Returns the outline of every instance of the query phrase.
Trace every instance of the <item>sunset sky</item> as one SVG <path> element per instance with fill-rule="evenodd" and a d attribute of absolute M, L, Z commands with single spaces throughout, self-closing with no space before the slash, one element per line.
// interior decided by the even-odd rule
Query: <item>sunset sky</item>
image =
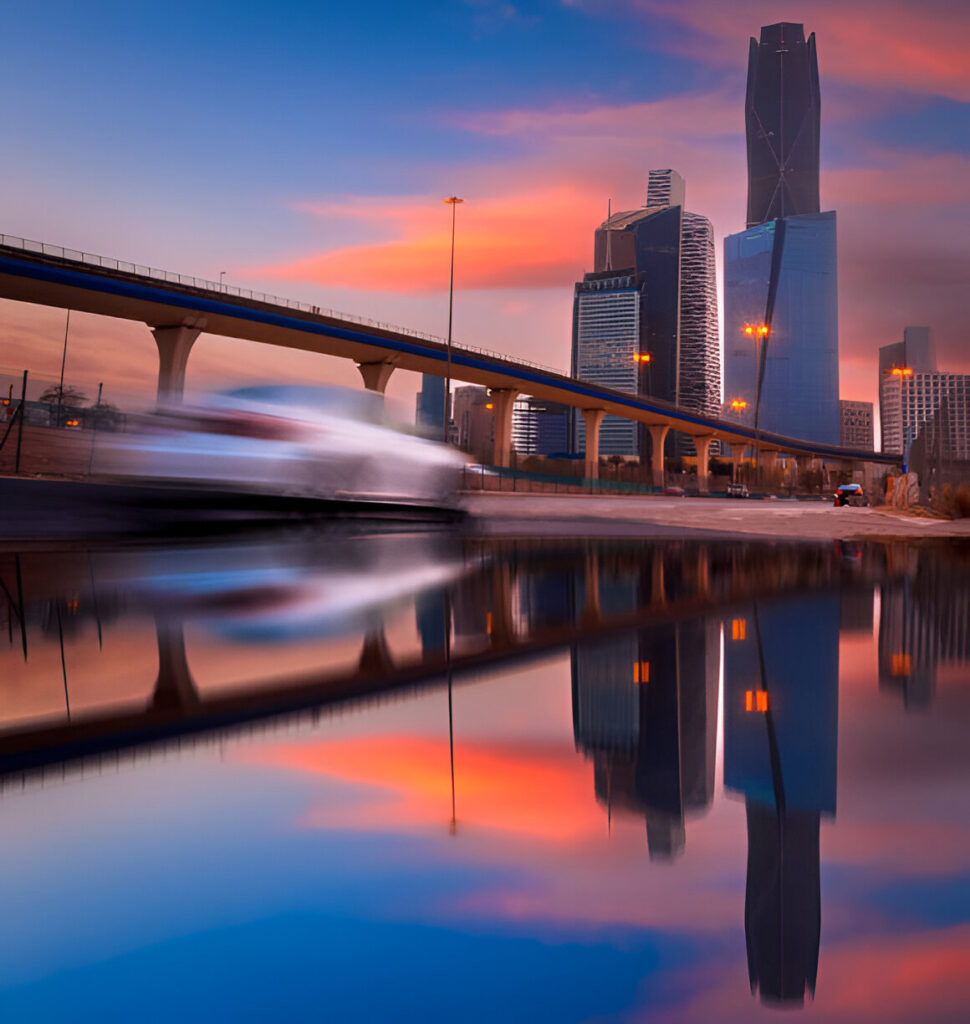
<path fill-rule="evenodd" d="M 5 161 L 0 186 L 1 231 L 191 274 L 268 291 L 442 335 L 446 329 L 450 209 L 439 200 L 455 192 L 467 200 L 458 210 L 454 339 L 566 369 L 569 359 L 572 284 L 592 265 L 592 232 L 607 210 L 643 205 L 649 168 L 673 166 L 687 179 L 688 207 L 714 221 L 719 269 L 724 235 L 743 229 L 746 199 L 743 107 L 748 37 L 778 20 L 800 21 L 817 36 L 822 92 L 822 208 L 839 211 L 841 396 L 876 400 L 876 348 L 899 339 L 907 323 L 932 327 L 942 368 L 970 372 L 965 322 L 970 311 L 970 69 L 970 8 L 943 0 L 819 0 L 786 7 L 754 0 L 623 0 L 502 3 L 484 0 L 346 5 L 281 0 L 277 3 L 54 1 L 4 7 L 0 28 Z M 66 380 L 122 404 L 152 396 L 157 364 L 151 336 L 139 325 L 78 315 L 72 319 Z M 351 363 L 202 336 L 188 364 L 188 388 L 201 390 L 264 377 L 360 383 Z M 0 374 L 58 375 L 64 331 L 64 312 L 0 302 Z M 417 378 L 398 372 L 387 393 L 412 409 Z"/>

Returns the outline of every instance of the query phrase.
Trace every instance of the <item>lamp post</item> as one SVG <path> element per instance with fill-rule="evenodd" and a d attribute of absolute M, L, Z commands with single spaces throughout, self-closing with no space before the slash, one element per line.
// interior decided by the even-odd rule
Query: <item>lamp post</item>
<path fill-rule="evenodd" d="M 443 426 L 443 440 L 446 444 L 449 439 L 449 402 L 451 379 L 452 332 L 453 310 L 454 257 L 455 239 L 456 207 L 465 200 L 454 195 L 443 200 L 447 204 L 451 204 L 452 210 L 451 245 L 448 322 L 445 389 L 444 393 Z"/>
<path fill-rule="evenodd" d="M 58 391 L 57 414 L 57 425 L 59 429 L 63 426 L 62 419 L 62 412 L 64 392 L 64 378 L 68 340 L 70 317 L 70 309 L 67 309 L 64 339 Z"/>
<path fill-rule="evenodd" d="M 224 290 L 224 278 L 226 274 L 224 270 L 220 272 L 220 281 L 219 279 L 220 290 Z"/>

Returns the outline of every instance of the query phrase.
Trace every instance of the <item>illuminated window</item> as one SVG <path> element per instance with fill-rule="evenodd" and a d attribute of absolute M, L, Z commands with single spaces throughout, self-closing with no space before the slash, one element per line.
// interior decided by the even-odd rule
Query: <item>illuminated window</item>
<path fill-rule="evenodd" d="M 731 629 L 731 637 L 733 641 L 742 641 L 746 639 L 746 619 L 741 618 L 732 620 Z"/>
<path fill-rule="evenodd" d="M 645 684 L 649 682 L 650 670 L 650 665 L 649 661 L 634 662 L 634 683 L 639 684 Z"/>
<path fill-rule="evenodd" d="M 911 658 L 909 654 L 901 653 L 891 655 L 891 676 L 909 676 L 911 673 Z"/>
<path fill-rule="evenodd" d="M 768 711 L 768 695 L 767 691 L 761 690 L 747 690 L 745 693 L 745 711 L 750 712 L 754 711 L 762 713 Z"/>

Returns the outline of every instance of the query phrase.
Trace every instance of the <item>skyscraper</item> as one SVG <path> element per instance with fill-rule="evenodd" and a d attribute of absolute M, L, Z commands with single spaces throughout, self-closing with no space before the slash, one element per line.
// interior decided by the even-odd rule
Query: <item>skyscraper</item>
<path fill-rule="evenodd" d="M 819 182 L 820 112 L 820 90 L 814 32 L 806 41 L 802 24 L 780 23 L 761 28 L 760 42 L 750 38 L 745 114 L 748 164 L 748 228 L 778 218 L 820 212 Z"/>
<path fill-rule="evenodd" d="M 631 393 L 652 396 L 703 414 L 718 416 L 720 405 L 720 366 L 713 233 L 709 220 L 684 209 L 685 183 L 673 169 L 650 171 L 646 206 L 610 216 L 595 232 L 594 271 L 576 285 L 574 306 L 573 375 Z M 601 428 L 600 449 L 603 454 L 642 455 L 643 439 L 635 424 L 607 415 Z M 578 421 L 577 448 L 585 446 L 582 422 Z"/>
<path fill-rule="evenodd" d="M 904 406 L 910 404 L 903 401 L 902 390 L 904 371 L 916 373 L 934 373 L 937 368 L 934 347 L 929 327 L 906 326 L 903 341 L 879 347 L 879 392 L 881 443 L 881 451 L 903 454 L 915 437 L 915 423 L 911 424 L 912 429 L 909 439 L 909 445 L 904 445 Z"/>
<path fill-rule="evenodd" d="M 840 433 L 838 348 L 836 213 L 819 211 L 819 97 L 814 35 L 805 43 L 802 26 L 785 23 L 762 28 L 760 44 L 751 39 L 746 106 L 749 186 L 747 230 L 725 238 L 724 287 L 725 401 L 746 400 L 748 420 L 761 429 L 822 443 L 838 444 Z"/>

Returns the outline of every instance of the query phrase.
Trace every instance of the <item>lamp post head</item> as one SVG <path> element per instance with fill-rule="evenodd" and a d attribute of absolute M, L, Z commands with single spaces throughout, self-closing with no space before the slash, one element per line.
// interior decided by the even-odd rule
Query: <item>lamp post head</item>
<path fill-rule="evenodd" d="M 444 203 L 454 205 L 459 204 L 464 202 L 464 199 L 455 196 L 442 199 Z"/>

